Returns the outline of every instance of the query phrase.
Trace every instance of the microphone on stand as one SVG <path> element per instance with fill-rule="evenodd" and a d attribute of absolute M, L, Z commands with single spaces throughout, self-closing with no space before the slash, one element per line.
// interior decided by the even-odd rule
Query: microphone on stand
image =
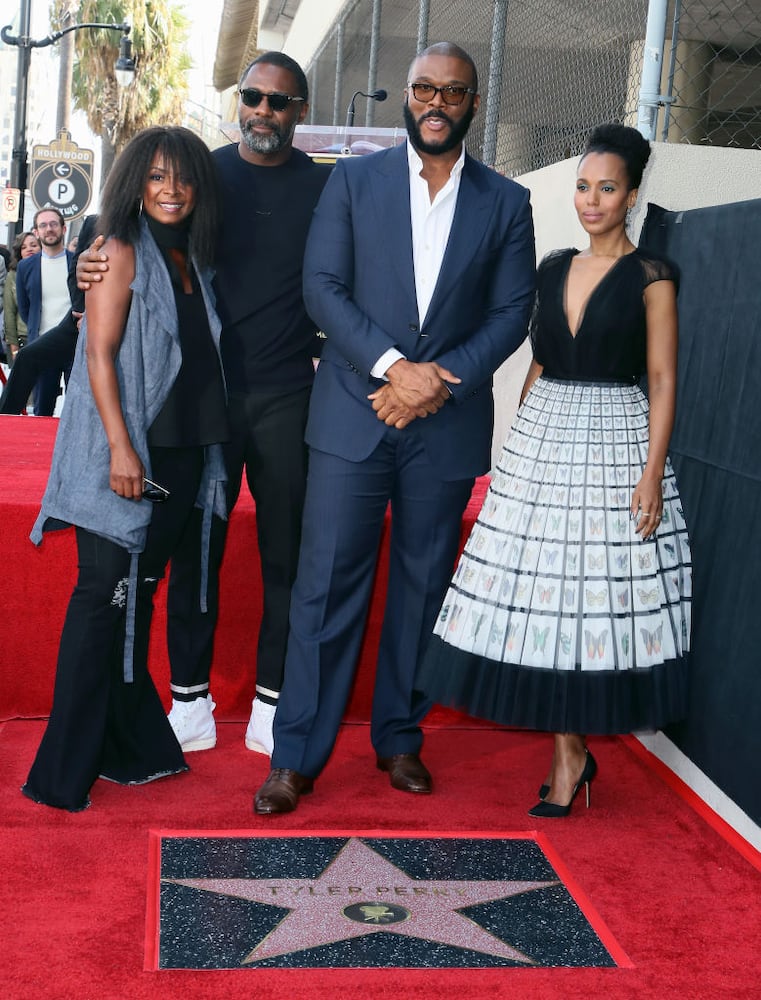
<path fill-rule="evenodd" d="M 386 100 L 388 95 L 386 89 L 379 89 L 371 93 L 367 93 L 359 91 L 355 92 L 352 97 L 348 107 L 345 126 L 345 139 L 341 154 L 346 154 L 350 153 L 350 148 L 348 142 L 348 129 L 354 125 L 355 111 L 355 100 L 357 96 L 364 96 L 370 99 L 382 102 Z"/>

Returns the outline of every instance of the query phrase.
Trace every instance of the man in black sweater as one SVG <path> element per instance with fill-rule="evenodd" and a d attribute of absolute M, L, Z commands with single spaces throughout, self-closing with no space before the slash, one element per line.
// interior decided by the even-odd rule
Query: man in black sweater
<path fill-rule="evenodd" d="M 245 739 L 247 748 L 268 754 L 272 751 L 272 722 L 282 682 L 291 588 L 296 573 L 306 475 L 305 423 L 314 371 L 313 358 L 319 354 L 320 341 L 302 300 L 302 260 L 312 213 L 331 169 L 315 163 L 292 145 L 296 125 L 304 120 L 308 107 L 308 84 L 300 65 L 280 52 L 267 52 L 257 58 L 242 74 L 238 104 L 241 142 L 214 151 L 221 194 L 221 228 L 215 263 L 217 306 L 223 325 L 221 345 L 229 403 L 230 440 L 225 446 L 228 477 L 228 511 L 232 509 L 239 495 L 243 471 L 255 502 L 264 599 L 257 649 L 256 694 Z M 172 560 L 167 599 L 169 651 L 173 702 L 169 719 L 184 751 L 207 749 L 216 745 L 216 730 L 209 681 L 218 604 L 218 576 L 226 535 L 226 523 L 213 519 L 206 613 L 200 612 L 201 568 L 198 525 L 189 525 L 188 542 Z M 100 280 L 105 256 L 84 254 L 78 274 L 80 281 Z"/>
<path fill-rule="evenodd" d="M 222 204 L 220 239 L 215 263 L 218 306 L 223 325 L 221 347 L 228 392 L 231 439 L 225 447 L 228 477 L 228 510 L 232 510 L 240 491 L 243 469 L 256 506 L 258 538 L 265 603 L 257 645 L 255 697 L 245 739 L 248 749 L 272 753 L 272 722 L 283 676 L 291 588 L 296 573 L 306 475 L 305 423 L 314 371 L 312 358 L 320 353 L 315 325 L 307 316 L 302 298 L 302 259 L 313 210 L 330 171 L 291 146 L 295 128 L 306 116 L 308 93 L 306 78 L 297 63 L 280 53 L 265 53 L 251 64 L 241 78 L 239 103 L 240 143 L 215 150 Z M 218 574 L 227 526 L 219 520 L 213 529 L 207 615 L 199 613 L 200 556 L 172 561 L 167 607 L 173 705 L 170 719 L 184 751 L 213 746 L 216 738 L 209 681 L 218 598 Z"/>

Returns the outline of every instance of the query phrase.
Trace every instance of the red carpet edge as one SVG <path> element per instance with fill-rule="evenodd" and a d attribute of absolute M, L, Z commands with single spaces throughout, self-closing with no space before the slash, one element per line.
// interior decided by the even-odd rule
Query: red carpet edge
<path fill-rule="evenodd" d="M 651 769 L 670 788 L 677 794 L 716 832 L 735 850 L 755 868 L 761 872 L 761 853 L 743 837 L 682 779 L 654 754 L 633 736 L 620 736 L 622 743 Z"/>

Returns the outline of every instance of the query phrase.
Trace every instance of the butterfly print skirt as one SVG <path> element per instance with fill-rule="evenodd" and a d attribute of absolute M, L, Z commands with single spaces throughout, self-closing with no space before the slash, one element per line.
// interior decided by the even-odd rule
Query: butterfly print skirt
<path fill-rule="evenodd" d="M 488 492 L 438 616 L 430 646 L 419 673 L 418 685 L 437 701 L 501 723 L 561 732 L 611 733 L 658 728 L 685 716 L 691 605 L 691 565 L 686 525 L 671 463 L 667 463 L 663 483 L 664 506 L 661 525 L 651 539 L 642 541 L 630 516 L 631 498 L 646 463 L 648 444 L 648 402 L 638 386 L 566 382 L 539 377 L 520 408 L 504 446 Z"/>

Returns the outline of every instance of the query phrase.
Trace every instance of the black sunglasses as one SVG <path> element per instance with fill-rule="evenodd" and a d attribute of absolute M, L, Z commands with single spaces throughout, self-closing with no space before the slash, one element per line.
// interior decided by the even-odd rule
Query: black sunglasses
<path fill-rule="evenodd" d="M 426 103 L 434 99 L 436 93 L 440 93 L 445 104 L 451 106 L 461 105 L 466 94 L 475 94 L 476 90 L 464 86 L 450 85 L 439 87 L 425 83 L 411 83 L 407 85 L 418 102 Z"/>
<path fill-rule="evenodd" d="M 242 102 L 246 106 L 252 108 L 257 108 L 263 99 L 267 99 L 270 109 L 274 112 L 284 112 L 291 102 L 302 102 L 306 99 L 302 97 L 292 96 L 282 93 L 266 93 L 254 88 L 241 88 L 239 92 Z"/>
<path fill-rule="evenodd" d="M 166 501 L 170 495 L 169 490 L 154 481 L 144 478 L 143 481 L 143 489 L 142 494 L 143 498 L 153 503 L 161 503 Z"/>

